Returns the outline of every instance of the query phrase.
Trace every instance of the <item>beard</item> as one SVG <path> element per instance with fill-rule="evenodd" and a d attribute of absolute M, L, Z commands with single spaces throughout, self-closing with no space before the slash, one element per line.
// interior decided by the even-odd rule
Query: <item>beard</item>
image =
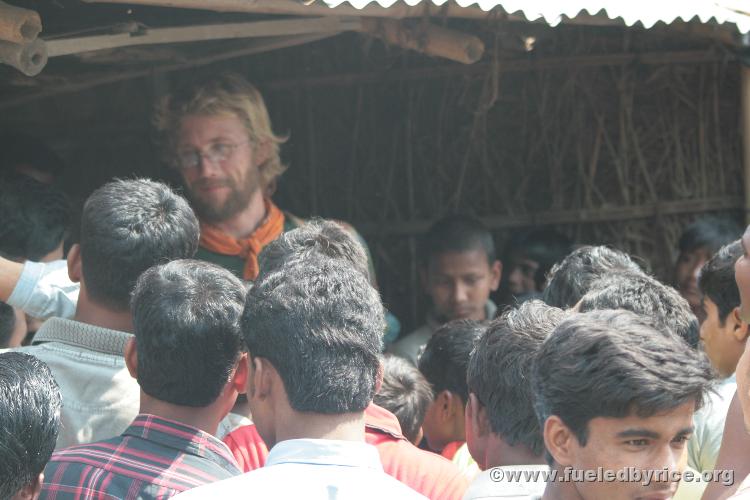
<path fill-rule="evenodd" d="M 255 194 L 260 188 L 260 181 L 257 169 L 250 169 L 247 173 L 244 184 L 235 186 L 229 179 L 200 179 L 191 186 L 186 186 L 186 194 L 199 219 L 212 224 L 220 223 L 232 218 L 246 208 Z M 204 187 L 224 187 L 229 187 L 229 195 L 222 201 L 200 196 L 200 190 Z"/>

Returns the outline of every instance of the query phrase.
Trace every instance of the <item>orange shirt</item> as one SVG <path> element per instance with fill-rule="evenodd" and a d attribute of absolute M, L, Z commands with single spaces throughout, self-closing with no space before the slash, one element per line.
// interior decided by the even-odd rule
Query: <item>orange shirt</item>
<path fill-rule="evenodd" d="M 436 454 L 417 448 L 402 435 L 399 423 L 393 414 L 374 404 L 370 404 L 365 413 L 366 441 L 377 448 L 385 472 L 428 498 L 435 500 L 456 500 L 461 499 L 468 486 L 468 481 L 455 464 Z M 233 453 L 243 471 L 249 471 L 263 466 L 269 451 L 253 424 L 235 430 L 225 437 L 224 441 Z"/>

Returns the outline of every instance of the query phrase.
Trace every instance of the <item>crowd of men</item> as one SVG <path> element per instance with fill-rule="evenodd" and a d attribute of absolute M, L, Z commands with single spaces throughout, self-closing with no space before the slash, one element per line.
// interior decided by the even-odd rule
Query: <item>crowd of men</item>
<path fill-rule="evenodd" d="M 94 191 L 83 205 L 77 237 L 71 239 L 71 206 L 54 181 L 64 167 L 49 149 L 23 147 L 25 138 L 9 138 L 0 174 L 0 384 L 0 498 L 100 499 L 225 498 L 386 499 L 687 499 L 750 498 L 750 433 L 750 351 L 746 351 L 750 311 L 750 234 L 728 218 L 702 218 L 684 230 L 671 286 L 658 280 L 626 253 L 606 246 L 581 246 L 546 228 L 514 234 L 501 257 L 491 234 L 475 217 L 455 213 L 440 218 L 421 239 L 419 269 L 431 307 L 422 327 L 399 334 L 399 323 L 382 305 L 367 245 L 351 226 L 339 221 L 304 220 L 280 209 L 270 200 L 284 167 L 278 151 L 286 138 L 274 134 L 261 94 L 240 77 L 228 75 L 180 88 L 161 103 L 155 121 L 165 159 L 180 176 L 184 196 L 164 183 L 147 179 L 112 180 Z"/>

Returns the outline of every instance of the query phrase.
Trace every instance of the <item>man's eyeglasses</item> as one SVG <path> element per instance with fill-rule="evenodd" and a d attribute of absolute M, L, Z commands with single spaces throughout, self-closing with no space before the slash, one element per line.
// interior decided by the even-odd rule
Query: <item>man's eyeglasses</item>
<path fill-rule="evenodd" d="M 196 168 L 201 165 L 201 158 L 215 165 L 223 162 L 230 158 L 236 149 L 241 146 L 247 144 L 247 142 L 234 144 L 217 142 L 210 145 L 205 152 L 196 150 L 179 152 L 176 156 L 173 163 L 174 168 L 181 170 L 188 170 Z"/>

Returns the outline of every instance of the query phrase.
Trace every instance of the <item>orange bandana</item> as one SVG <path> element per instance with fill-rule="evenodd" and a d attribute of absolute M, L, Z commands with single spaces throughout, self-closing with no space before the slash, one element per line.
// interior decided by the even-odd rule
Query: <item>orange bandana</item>
<path fill-rule="evenodd" d="M 207 224 L 201 223 L 200 245 L 210 251 L 225 255 L 236 256 L 246 259 L 242 277 L 247 280 L 252 280 L 256 278 L 259 272 L 258 261 L 258 255 L 264 247 L 282 234 L 284 226 L 284 213 L 269 199 L 265 199 L 266 217 L 260 226 L 254 231 L 250 237 L 243 239 L 236 239 L 226 234 L 216 227 Z"/>

